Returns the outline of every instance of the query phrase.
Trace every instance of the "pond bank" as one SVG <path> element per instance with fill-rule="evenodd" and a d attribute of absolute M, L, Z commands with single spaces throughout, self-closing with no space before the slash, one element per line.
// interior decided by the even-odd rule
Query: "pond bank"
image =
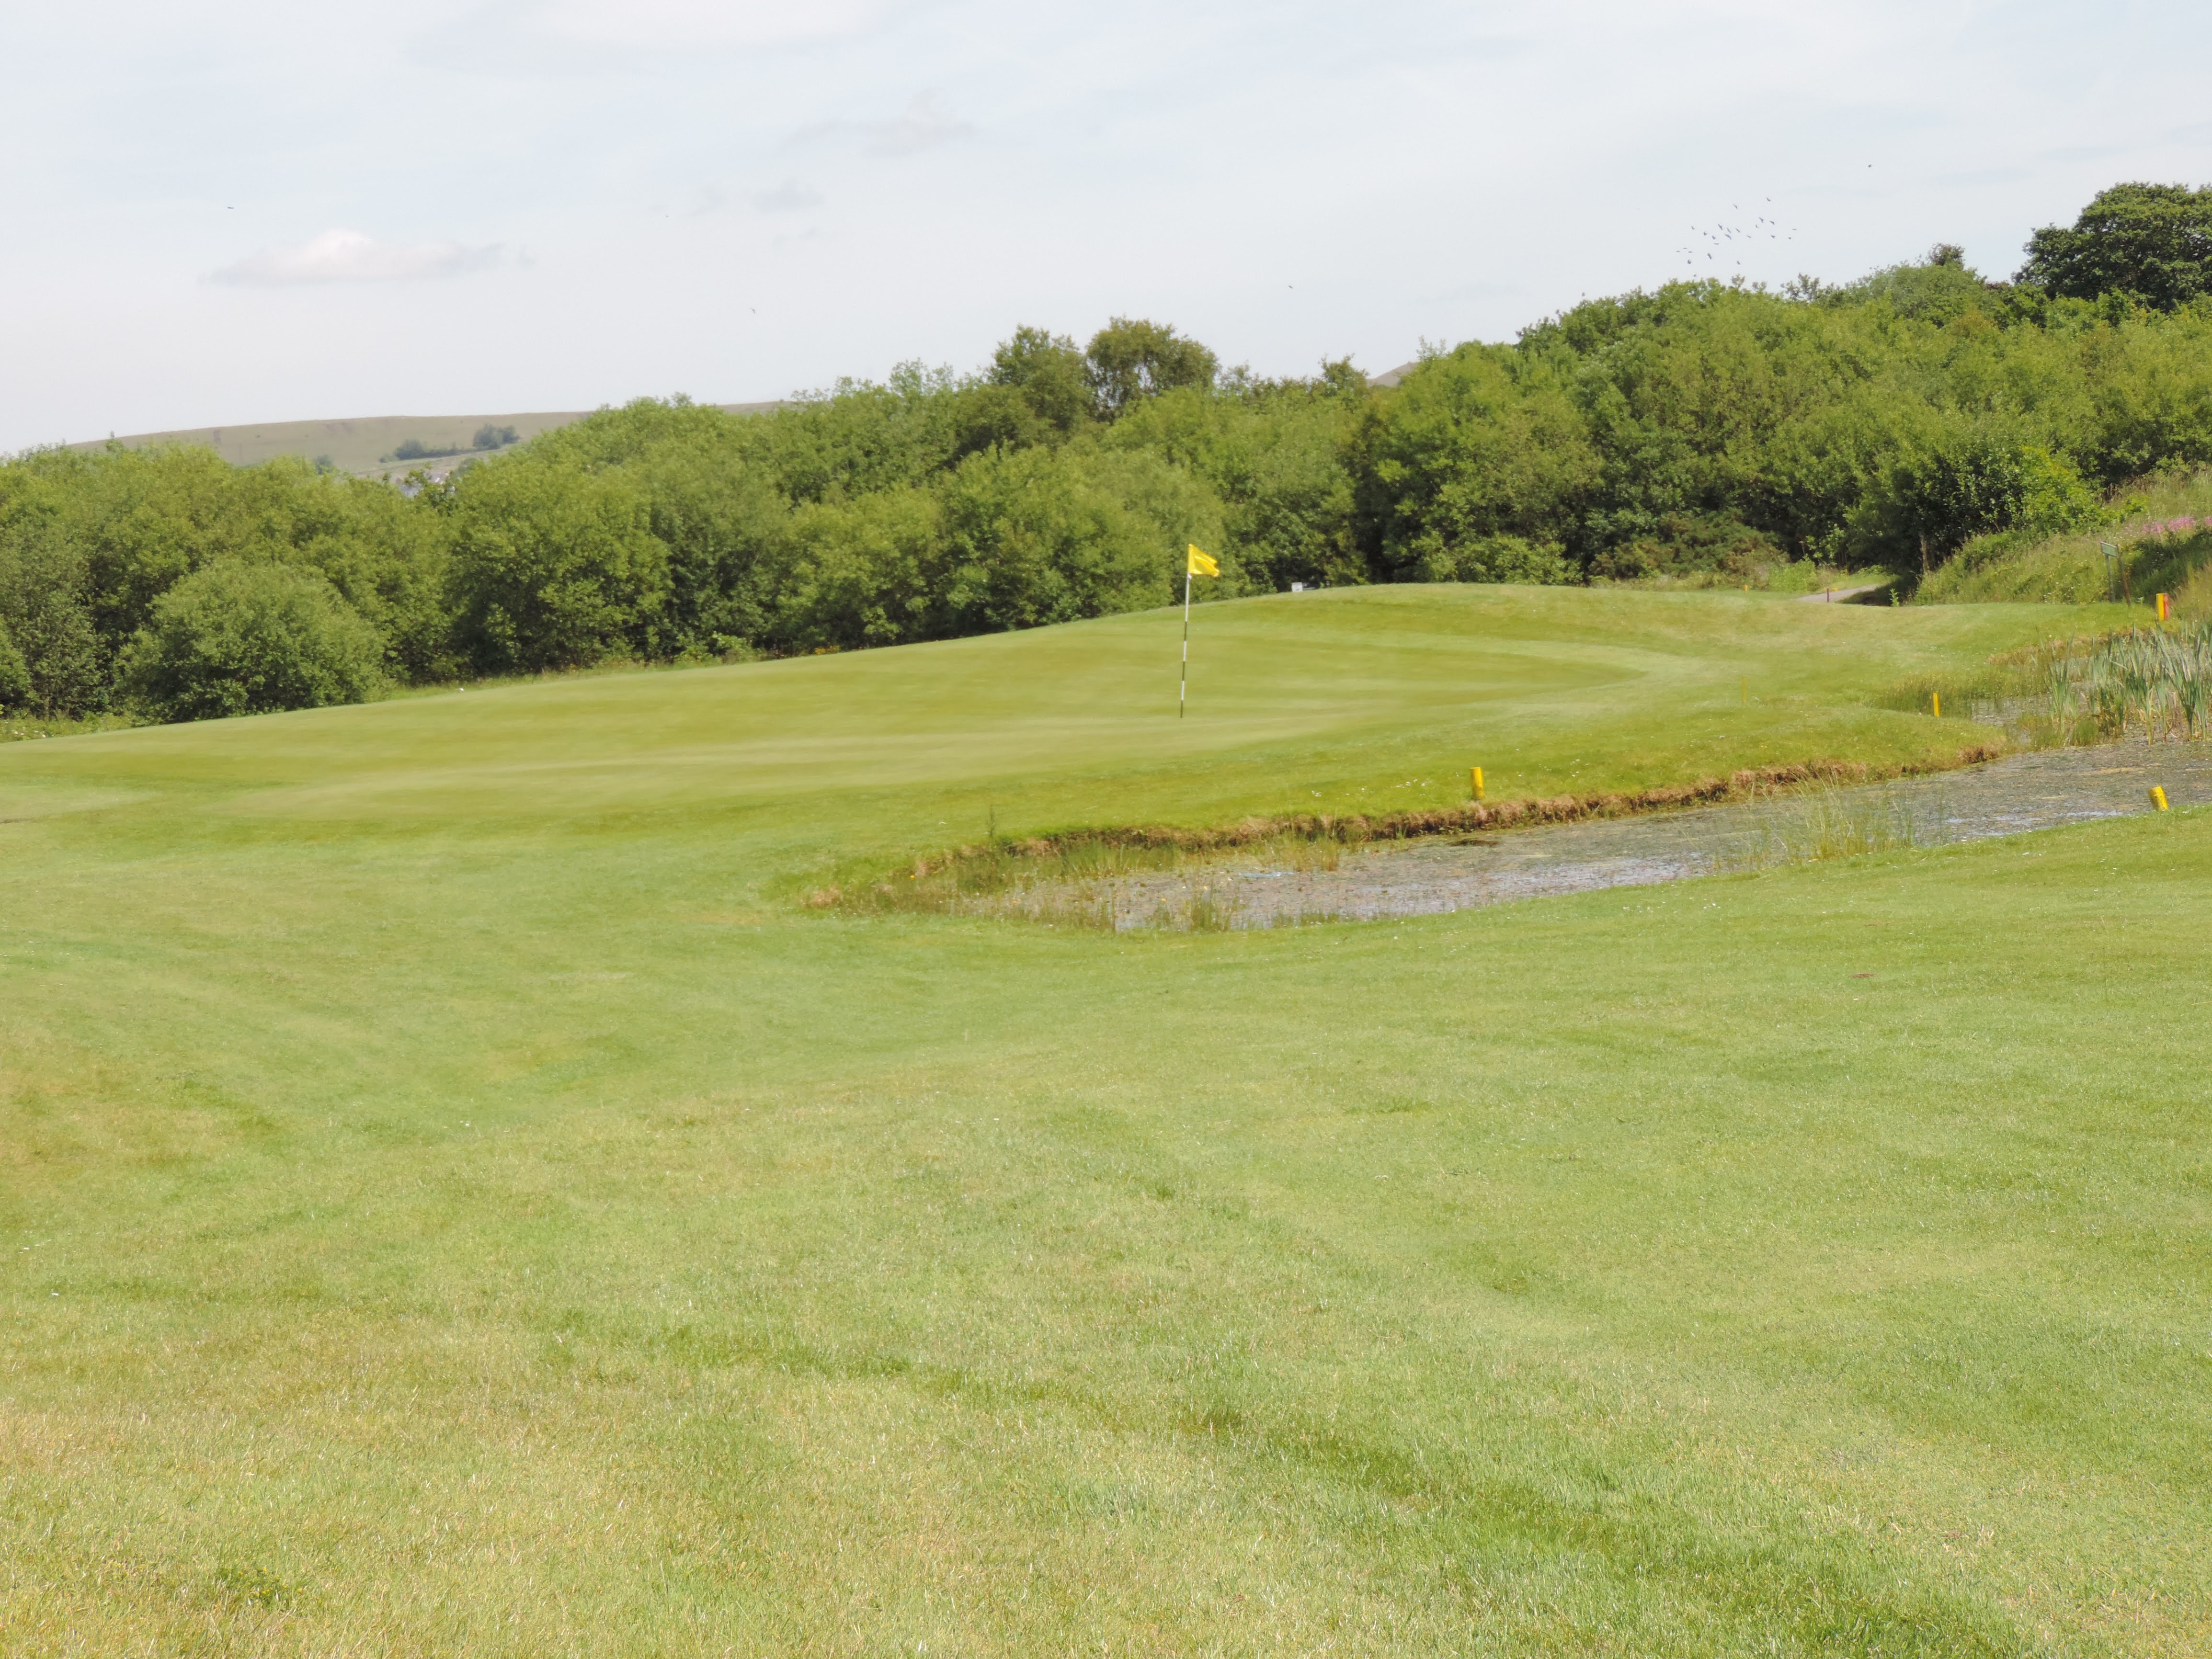
<path fill-rule="evenodd" d="M 1510 826 L 1474 824 L 1455 839 L 1356 846 L 1285 861 L 1279 849 L 1179 869 L 1131 872 L 1082 881 L 1036 881 L 962 905 L 963 910 L 1114 927 L 1243 928 L 1437 914 L 1530 897 L 1656 883 L 1845 853 L 1974 840 L 2148 811 L 2148 790 L 2159 784 L 2175 808 L 2212 802 L 2212 745 L 2139 741 L 2023 753 L 1966 769 L 1865 784 L 1836 783 L 1813 793 L 1770 793 L 1668 812 Z"/>

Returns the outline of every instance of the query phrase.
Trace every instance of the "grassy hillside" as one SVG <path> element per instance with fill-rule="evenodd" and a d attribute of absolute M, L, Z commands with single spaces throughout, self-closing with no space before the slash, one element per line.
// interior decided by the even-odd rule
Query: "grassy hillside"
<path fill-rule="evenodd" d="M 1923 603 L 2031 602 L 2084 605 L 2105 601 L 2115 583 L 2123 583 L 2140 611 L 2158 592 L 2167 592 L 2189 615 L 2212 614 L 2212 472 L 2159 482 L 2128 495 L 2121 523 L 2100 530 L 2040 538 L 2000 534 L 1970 544 L 1921 583 L 1916 596 Z M 2118 548 L 2125 569 L 2101 552 L 2106 544 Z"/>
<path fill-rule="evenodd" d="M 584 418 L 591 410 L 446 416 L 404 416 L 270 422 L 138 434 L 71 444 L 70 448 L 94 451 L 112 442 L 133 449 L 178 444 L 211 447 L 233 465 L 251 465 L 282 456 L 326 460 L 340 471 L 366 475 L 404 470 L 408 464 L 386 460 L 403 441 L 412 437 L 428 447 L 466 450 L 482 426 L 512 427 L 523 441 Z M 775 403 L 719 405 L 731 412 L 746 413 L 775 408 Z"/>
<path fill-rule="evenodd" d="M 2212 836 L 2186 815 L 1932 854 L 1396 923 L 1241 935 L 1100 937 L 940 918 L 816 916 L 789 896 L 833 861 L 1004 830 L 1446 794 L 1481 760 L 1499 794 L 1624 785 L 1774 759 L 1940 756 L 1974 733 L 1859 699 L 2034 636 L 2050 612 L 1812 606 L 1753 596 L 1479 589 L 1343 592 L 1213 607 L 1197 630 L 1190 719 L 1172 714 L 1178 619 L 1164 612 L 902 651 L 531 684 L 0 749 L 0 1644 L 12 1651 L 733 1652 L 2196 1653 L 2212 1634 L 2199 1510 L 2209 1389 L 2193 1253 L 2211 1216 L 2194 1103 L 2209 1043 L 2154 988 L 2201 977 Z"/>

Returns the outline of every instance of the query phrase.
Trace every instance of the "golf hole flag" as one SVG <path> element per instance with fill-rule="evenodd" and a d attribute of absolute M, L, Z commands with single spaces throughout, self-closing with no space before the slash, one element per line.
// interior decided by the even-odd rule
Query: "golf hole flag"
<path fill-rule="evenodd" d="M 1188 672 L 1192 578 L 1201 575 L 1217 579 L 1220 573 L 1217 562 L 1194 544 L 1188 544 L 1187 550 L 1185 620 L 1182 649 L 1182 662 L 1178 698 L 1178 719 L 1183 718 L 1187 700 Z"/>

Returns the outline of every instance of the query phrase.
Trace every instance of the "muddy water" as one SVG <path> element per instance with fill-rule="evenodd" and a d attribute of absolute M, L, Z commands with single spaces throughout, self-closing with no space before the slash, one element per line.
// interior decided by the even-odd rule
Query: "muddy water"
<path fill-rule="evenodd" d="M 2149 811 L 2148 787 L 2160 784 L 2175 808 L 2212 802 L 2212 746 L 2139 742 L 2029 753 L 1954 773 L 1829 791 L 1815 800 L 1789 795 L 1677 812 L 1493 832 L 1461 839 L 1345 851 L 1335 869 L 1298 869 L 1228 862 L 1194 872 L 1122 877 L 1091 890 L 1120 927 L 1188 926 L 1194 902 L 1220 924 L 1252 928 L 1325 919 L 1364 920 L 1445 912 L 1522 898 L 1659 883 L 1789 859 L 1821 821 L 1874 829 L 1891 843 L 1936 846 Z"/>

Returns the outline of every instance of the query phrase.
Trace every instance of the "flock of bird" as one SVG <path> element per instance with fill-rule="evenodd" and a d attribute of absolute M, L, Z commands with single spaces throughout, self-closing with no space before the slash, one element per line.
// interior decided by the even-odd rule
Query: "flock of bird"
<path fill-rule="evenodd" d="M 1686 262 L 1693 268 L 1701 252 L 1705 261 L 1712 263 L 1717 253 L 1730 244 L 1751 245 L 1759 240 L 1792 241 L 1799 228 L 1781 226 L 1778 221 L 1761 214 L 1748 226 L 1717 224 L 1711 228 L 1691 226 L 1691 234 L 1710 246 L 1703 248 L 1692 245 L 1675 250 L 1686 257 Z M 1733 210 L 1741 212 L 1741 204 L 1731 204 Z M 1764 205 L 1772 205 L 1771 198 L 1765 198 Z"/>

